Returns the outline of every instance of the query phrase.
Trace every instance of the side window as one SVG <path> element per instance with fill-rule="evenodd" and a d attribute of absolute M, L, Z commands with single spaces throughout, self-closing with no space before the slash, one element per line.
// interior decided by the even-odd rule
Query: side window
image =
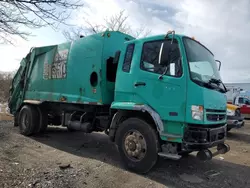
<path fill-rule="evenodd" d="M 240 104 L 243 104 L 244 102 L 243 98 L 241 96 L 238 100 L 239 105 Z"/>
<path fill-rule="evenodd" d="M 153 72 L 159 74 L 161 74 L 165 73 L 165 75 L 176 77 L 180 77 L 182 74 L 181 58 L 179 49 L 177 41 L 174 41 L 171 45 L 171 40 L 159 40 L 161 41 L 156 41 L 148 42 L 144 43 L 143 47 L 141 65 L 140 65 L 142 70 Z"/>
<path fill-rule="evenodd" d="M 125 55 L 124 60 L 123 67 L 122 65 L 122 70 L 125 72 L 129 72 L 130 70 L 132 60 L 134 49 L 134 44 L 128 44 Z"/>
<path fill-rule="evenodd" d="M 249 100 L 246 98 L 242 99 L 245 101 L 243 103 L 245 104 L 249 104 Z"/>

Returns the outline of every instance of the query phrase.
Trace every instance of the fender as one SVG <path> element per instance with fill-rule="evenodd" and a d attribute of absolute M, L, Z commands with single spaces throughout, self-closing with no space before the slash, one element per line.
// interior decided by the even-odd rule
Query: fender
<path fill-rule="evenodd" d="M 182 135 L 176 135 L 164 133 L 164 126 L 163 121 L 162 121 L 160 116 L 154 109 L 149 106 L 145 104 L 138 104 L 131 102 L 113 102 L 111 106 L 111 109 L 115 109 L 119 110 L 113 117 L 111 122 L 109 135 L 111 139 L 111 141 L 114 137 L 115 132 L 118 125 L 116 124 L 120 121 L 118 120 L 126 114 L 126 110 L 137 111 L 147 112 L 152 118 L 153 119 L 156 126 L 157 130 L 161 136 L 169 138 L 180 139 L 182 138 Z M 121 110 L 125 110 L 125 111 L 121 111 Z"/>
<path fill-rule="evenodd" d="M 137 111 L 148 112 L 154 121 L 158 131 L 161 132 L 165 131 L 164 130 L 163 123 L 158 113 L 153 110 L 152 108 L 147 105 L 143 104 L 138 104 L 131 102 L 113 102 L 111 106 L 111 109 L 129 110 L 133 110 Z M 112 120 L 111 125 L 110 127 L 113 128 L 114 124 L 119 117 L 116 117 L 116 114 L 115 114 Z"/>

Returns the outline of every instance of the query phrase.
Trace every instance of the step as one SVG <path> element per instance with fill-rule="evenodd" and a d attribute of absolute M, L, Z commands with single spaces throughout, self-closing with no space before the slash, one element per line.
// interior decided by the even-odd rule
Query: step
<path fill-rule="evenodd" d="M 157 154 L 159 155 L 159 156 L 174 160 L 179 160 L 182 156 L 181 155 L 168 153 L 161 152 Z"/>

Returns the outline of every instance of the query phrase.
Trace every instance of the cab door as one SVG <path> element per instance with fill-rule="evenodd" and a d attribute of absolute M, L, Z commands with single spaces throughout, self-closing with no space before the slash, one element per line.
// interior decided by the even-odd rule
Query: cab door
<path fill-rule="evenodd" d="M 172 39 L 161 39 L 159 40 L 155 40 L 142 42 L 141 46 L 142 52 L 141 50 L 140 64 L 137 71 L 136 78 L 134 81 L 134 98 L 135 102 L 149 105 L 152 108 L 160 115 L 163 120 L 174 121 L 184 121 L 185 117 L 186 101 L 186 80 L 184 76 L 183 66 L 181 52 L 180 47 L 180 43 L 176 38 L 172 43 Z"/>

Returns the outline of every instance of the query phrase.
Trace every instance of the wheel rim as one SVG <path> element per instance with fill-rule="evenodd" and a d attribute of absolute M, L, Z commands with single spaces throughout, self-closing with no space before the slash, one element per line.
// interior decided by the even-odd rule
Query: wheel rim
<path fill-rule="evenodd" d="M 125 136 L 124 143 L 125 153 L 127 156 L 129 158 L 134 161 L 138 161 L 142 160 L 145 156 L 147 151 L 147 146 L 146 141 L 142 134 L 139 131 L 135 130 L 130 130 Z"/>
<path fill-rule="evenodd" d="M 21 118 L 21 124 L 22 130 L 25 130 L 29 125 L 29 121 L 28 116 L 26 112 L 23 112 L 23 114 Z"/>

